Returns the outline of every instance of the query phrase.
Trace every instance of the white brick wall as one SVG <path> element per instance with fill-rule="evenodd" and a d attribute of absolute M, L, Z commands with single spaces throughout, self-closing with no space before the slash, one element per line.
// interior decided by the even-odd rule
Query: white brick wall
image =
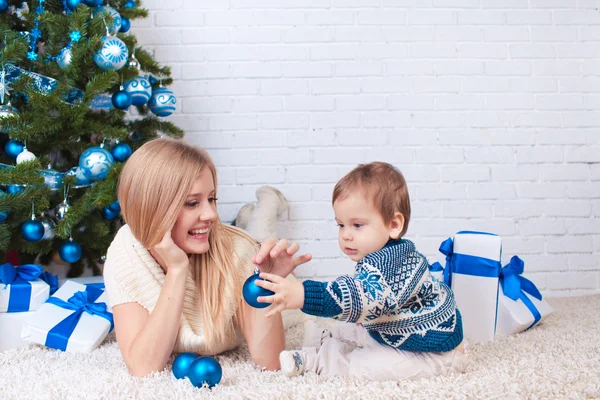
<path fill-rule="evenodd" d="M 264 183 L 279 187 L 291 201 L 291 211 L 279 221 L 281 236 L 299 241 L 305 251 L 313 253 L 315 261 L 298 269 L 301 276 L 327 278 L 352 271 L 352 264 L 338 251 L 330 199 L 334 183 L 357 163 L 381 160 L 400 166 L 408 179 L 414 211 L 408 235 L 431 260 L 442 260 L 437 250 L 440 242 L 460 229 L 493 231 L 503 236 L 504 262 L 517 253 L 526 261 L 526 274 L 549 296 L 600 292 L 600 13 L 600 0 L 174 0 L 168 1 L 146 0 L 143 5 L 150 10 L 150 18 L 135 23 L 132 31 L 146 48 L 154 51 L 158 61 L 172 66 L 179 111 L 169 119 L 187 131 L 187 141 L 206 147 L 218 163 L 221 188 L 221 217 L 230 222 L 244 203 L 254 200 L 254 190 Z"/>

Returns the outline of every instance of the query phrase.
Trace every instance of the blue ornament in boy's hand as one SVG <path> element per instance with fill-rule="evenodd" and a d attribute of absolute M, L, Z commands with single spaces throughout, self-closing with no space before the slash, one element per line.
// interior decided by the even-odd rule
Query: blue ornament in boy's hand
<path fill-rule="evenodd" d="M 243 288 L 243 296 L 246 302 L 251 306 L 255 308 L 265 308 L 269 306 L 269 303 L 262 303 L 257 301 L 257 298 L 261 296 L 270 296 L 274 294 L 274 292 L 268 290 L 258 286 L 255 283 L 256 280 L 262 280 L 259 276 L 259 274 L 254 274 L 245 281 Z"/>
<path fill-rule="evenodd" d="M 191 365 L 199 356 L 198 354 L 190 352 L 185 352 L 178 355 L 175 359 L 173 363 L 172 370 L 173 375 L 178 379 L 182 379 L 186 377 Z"/>
<path fill-rule="evenodd" d="M 195 387 L 202 387 L 205 383 L 211 388 L 219 383 L 222 377 L 222 368 L 216 359 L 207 356 L 203 356 L 195 360 L 191 365 L 187 376 Z"/>

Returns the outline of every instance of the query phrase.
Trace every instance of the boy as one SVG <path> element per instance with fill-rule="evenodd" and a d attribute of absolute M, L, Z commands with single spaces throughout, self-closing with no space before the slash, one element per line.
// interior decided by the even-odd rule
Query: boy
<path fill-rule="evenodd" d="M 375 162 L 358 166 L 339 181 L 334 188 L 332 203 L 339 228 L 338 242 L 342 251 L 357 263 L 354 276 L 342 276 L 331 282 L 303 281 L 287 281 L 271 274 L 260 274 L 267 281 L 257 281 L 257 285 L 274 292 L 272 296 L 261 297 L 257 300 L 273 304 L 266 317 L 286 309 L 301 309 L 304 313 L 351 323 L 338 325 L 335 329 L 318 329 L 304 338 L 314 342 L 302 351 L 283 351 L 280 356 L 283 373 L 292 376 L 308 371 L 334 375 L 366 375 L 372 379 L 396 379 L 414 376 L 438 375 L 463 369 L 469 361 L 461 345 L 463 338 L 461 317 L 451 291 L 445 284 L 433 280 L 429 272 L 427 259 L 418 252 L 412 242 L 401 238 L 407 231 L 410 215 L 410 200 L 404 176 L 394 167 L 388 163 Z M 457 347 L 463 360 L 454 360 Z"/>

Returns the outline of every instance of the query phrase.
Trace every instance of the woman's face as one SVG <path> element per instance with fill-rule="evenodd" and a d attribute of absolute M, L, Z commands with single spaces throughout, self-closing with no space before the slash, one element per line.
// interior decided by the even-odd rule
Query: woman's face
<path fill-rule="evenodd" d="M 214 223 L 218 217 L 216 207 L 215 187 L 211 173 L 209 168 L 203 168 L 199 177 L 194 183 L 178 216 L 175 224 L 171 232 L 174 243 L 184 251 L 189 254 L 199 254 L 206 253 L 209 248 L 208 238 Z"/>

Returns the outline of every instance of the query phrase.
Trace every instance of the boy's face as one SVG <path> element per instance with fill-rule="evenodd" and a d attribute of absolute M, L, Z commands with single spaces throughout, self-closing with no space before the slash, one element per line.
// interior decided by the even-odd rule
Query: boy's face
<path fill-rule="evenodd" d="M 343 252 L 356 262 L 360 261 L 363 257 L 371 253 L 382 249 L 390 238 L 391 231 L 391 227 L 385 224 L 382 216 L 372 203 L 363 196 L 359 194 L 351 194 L 344 198 L 338 199 L 333 205 L 336 221 L 339 227 L 338 240 L 339 245 Z"/>

